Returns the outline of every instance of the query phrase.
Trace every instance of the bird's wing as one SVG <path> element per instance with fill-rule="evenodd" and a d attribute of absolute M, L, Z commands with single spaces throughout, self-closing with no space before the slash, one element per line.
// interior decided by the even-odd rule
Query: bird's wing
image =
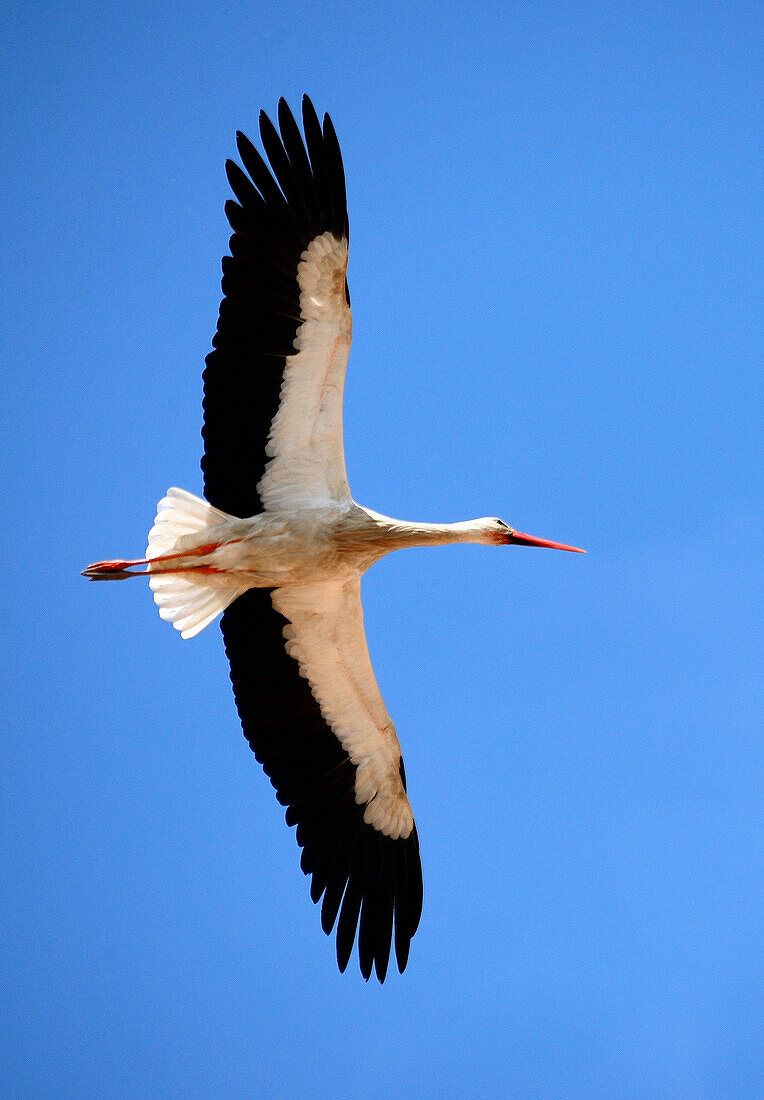
<path fill-rule="evenodd" d="M 359 968 L 367 979 L 374 966 L 380 982 L 385 978 L 393 937 L 399 971 L 403 972 L 422 909 L 422 878 L 417 834 L 405 786 L 405 776 L 397 736 L 378 689 L 368 653 L 363 623 L 359 578 L 352 581 L 248 591 L 224 611 L 222 626 L 237 706 L 247 740 L 275 788 L 289 825 L 296 825 L 303 872 L 312 876 L 311 896 L 316 903 L 322 897 L 321 924 L 328 935 L 337 920 L 337 958 L 341 970 L 346 969 L 358 927 Z"/>
<path fill-rule="evenodd" d="M 337 137 L 327 114 L 321 126 L 309 98 L 303 98 L 304 140 L 283 98 L 278 105 L 279 133 L 264 113 L 260 114 L 260 134 L 271 168 L 243 135 L 237 134 L 238 150 L 249 177 L 233 162 L 226 163 L 228 177 L 237 200 L 225 204 L 231 227 L 230 256 L 223 259 L 223 293 L 217 330 L 204 373 L 204 493 L 212 505 L 242 518 L 305 499 L 351 500 L 343 457 L 342 406 L 345 372 L 351 337 L 351 318 L 346 280 L 348 225 L 344 172 Z"/>

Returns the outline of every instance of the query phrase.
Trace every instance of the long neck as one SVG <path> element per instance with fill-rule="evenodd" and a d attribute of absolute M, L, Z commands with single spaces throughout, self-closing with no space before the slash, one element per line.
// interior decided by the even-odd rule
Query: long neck
<path fill-rule="evenodd" d="M 382 552 L 386 553 L 401 548 L 451 544 L 456 543 L 483 543 L 487 541 L 484 532 L 475 520 L 446 524 L 402 521 L 367 510 L 374 522 L 374 527 Z"/>

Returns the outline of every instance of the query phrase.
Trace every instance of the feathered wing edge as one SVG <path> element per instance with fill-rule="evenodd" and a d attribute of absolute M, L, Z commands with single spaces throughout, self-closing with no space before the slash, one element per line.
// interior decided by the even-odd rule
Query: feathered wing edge
<path fill-rule="evenodd" d="M 317 237 L 329 232 L 339 241 L 348 239 L 348 218 L 343 163 L 334 128 L 327 114 L 321 124 L 307 95 L 302 104 L 304 139 L 284 99 L 278 105 L 279 133 L 264 113 L 260 114 L 260 134 L 270 167 L 244 135 L 237 134 L 238 149 L 247 174 L 231 160 L 225 166 L 236 200 L 228 200 L 225 210 L 233 231 L 229 255 L 223 259 L 223 293 L 217 329 L 204 374 L 203 472 L 205 497 L 216 507 L 237 517 L 249 517 L 263 510 L 257 488 L 267 465 L 266 445 L 279 404 L 287 357 L 295 353 L 294 341 L 302 321 L 297 270 L 302 254 Z"/>
<path fill-rule="evenodd" d="M 276 791 L 279 802 L 287 808 L 286 823 L 296 826 L 303 872 L 311 877 L 311 898 L 321 903 L 321 926 L 328 935 L 336 925 L 337 960 L 341 972 L 346 969 L 357 932 L 360 969 L 366 979 L 374 968 L 380 982 L 385 979 L 392 941 L 399 970 L 404 971 L 422 910 L 422 875 L 416 827 L 405 839 L 393 840 L 364 822 L 365 806 L 355 802 L 355 766 L 322 715 L 307 680 L 300 673 L 297 662 L 286 653 L 283 633 L 287 620 L 274 609 L 268 590 L 250 590 L 226 609 L 221 623 L 237 706 L 245 735 Z"/>

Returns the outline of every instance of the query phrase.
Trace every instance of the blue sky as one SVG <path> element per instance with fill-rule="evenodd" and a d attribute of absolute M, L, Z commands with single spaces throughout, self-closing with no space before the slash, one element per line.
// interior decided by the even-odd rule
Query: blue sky
<path fill-rule="evenodd" d="M 762 1088 L 761 627 L 754 580 L 760 559 L 761 481 L 754 426 L 761 370 L 762 24 L 757 4 L 380 3 L 35 4 L 4 15 L 2 245 L 5 441 L 3 774 L 0 1050 L 4 1086 L 14 1097 L 268 1096 L 742 1097 Z M 218 627 L 182 643 L 139 585 L 89 586 L 78 573 L 90 560 L 142 552 L 157 500 L 172 483 L 200 492 L 201 369 L 216 322 L 228 192 L 223 169 L 238 128 L 255 138 L 258 111 L 307 92 L 333 118 L 344 152 L 349 194 L 354 338 L 346 396 L 346 446 L 351 485 L 359 502 L 402 518 L 448 520 L 496 513 L 523 531 L 587 547 L 588 556 L 464 547 L 392 555 L 366 576 L 364 595 L 371 656 L 401 740 L 422 845 L 426 906 L 406 975 L 364 985 L 355 964 L 341 977 L 300 873 L 295 841 L 238 728 Z"/>

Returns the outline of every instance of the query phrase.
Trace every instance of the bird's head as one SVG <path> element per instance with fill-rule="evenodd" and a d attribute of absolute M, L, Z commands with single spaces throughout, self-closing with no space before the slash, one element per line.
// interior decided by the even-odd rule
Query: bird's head
<path fill-rule="evenodd" d="M 573 552 L 583 553 L 587 552 L 579 548 L 531 536 L 515 530 L 502 520 L 496 517 L 487 517 L 478 521 L 481 526 L 481 532 L 484 536 L 486 543 L 497 545 L 516 545 L 548 548 Z"/>

